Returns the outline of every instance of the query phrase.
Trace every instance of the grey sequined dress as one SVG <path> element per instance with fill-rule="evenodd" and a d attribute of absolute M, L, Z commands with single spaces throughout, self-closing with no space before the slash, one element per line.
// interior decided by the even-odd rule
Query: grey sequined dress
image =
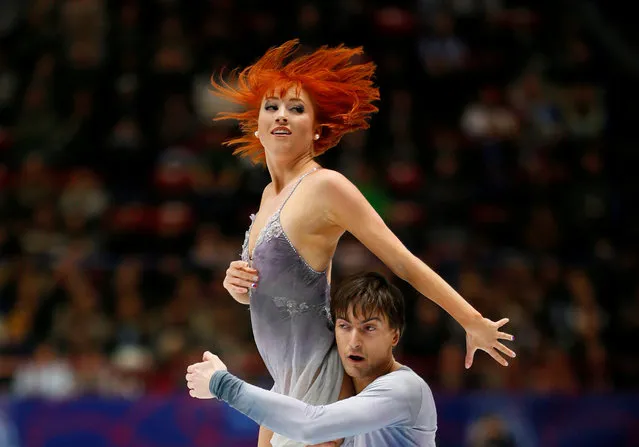
<path fill-rule="evenodd" d="M 317 271 L 310 267 L 298 253 L 282 228 L 280 214 L 286 203 L 303 179 L 314 170 L 303 175 L 297 180 L 286 199 L 275 213 L 268 218 L 264 227 L 259 233 L 251 258 L 248 248 L 248 242 L 253 223 L 246 233 L 242 251 L 242 259 L 258 271 L 259 281 L 257 288 L 250 290 L 250 314 L 254 338 L 259 352 L 274 381 L 273 391 L 296 398 L 313 405 L 322 405 L 335 402 L 338 397 L 344 373 L 334 342 L 334 334 L 330 327 L 329 309 L 330 289 L 326 271 Z M 275 435 L 271 444 L 278 447 L 303 445 Z"/>

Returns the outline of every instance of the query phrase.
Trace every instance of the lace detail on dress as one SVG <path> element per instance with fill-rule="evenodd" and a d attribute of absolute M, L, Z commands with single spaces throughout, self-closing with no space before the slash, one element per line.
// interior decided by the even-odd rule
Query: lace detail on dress
<path fill-rule="evenodd" d="M 242 247 L 241 257 L 243 261 L 248 262 L 252 259 L 252 256 L 259 245 L 283 234 L 283 230 L 279 221 L 280 210 L 271 215 L 258 235 L 257 239 L 253 248 L 253 253 L 249 253 L 249 242 L 251 230 L 255 219 L 255 214 L 250 214 L 251 223 L 245 234 L 245 238 Z"/>
<path fill-rule="evenodd" d="M 285 297 L 281 297 L 275 296 L 273 300 L 276 306 L 281 309 L 286 311 L 290 316 L 294 316 L 305 313 L 311 311 L 315 312 L 324 317 L 326 317 L 328 313 L 327 306 L 322 304 L 314 305 L 309 305 L 306 303 L 299 303 L 293 300 L 289 300 L 289 299 Z"/>
<path fill-rule="evenodd" d="M 254 253 L 256 248 L 263 243 L 267 242 L 274 238 L 282 235 L 283 231 L 279 221 L 280 211 L 278 210 L 267 220 L 264 227 L 260 232 L 257 238 L 253 252 Z"/>
<path fill-rule="evenodd" d="M 256 215 L 252 213 L 249 217 L 251 221 L 249 227 L 245 233 L 245 237 L 243 242 L 241 251 L 240 256 L 243 262 L 249 262 L 249 256 L 248 249 L 250 234 Z"/>

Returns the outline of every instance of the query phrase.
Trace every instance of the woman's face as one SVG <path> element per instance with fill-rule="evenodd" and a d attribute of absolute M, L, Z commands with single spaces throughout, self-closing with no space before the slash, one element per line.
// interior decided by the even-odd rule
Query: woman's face
<path fill-rule="evenodd" d="M 291 88 L 282 96 L 278 96 L 278 92 L 264 98 L 261 105 L 258 122 L 258 132 L 259 138 L 267 153 L 278 156 L 286 155 L 295 157 L 306 154 L 310 154 L 315 135 L 318 129 L 315 123 L 315 113 L 311 99 L 304 89 L 297 92 L 295 88 Z"/>

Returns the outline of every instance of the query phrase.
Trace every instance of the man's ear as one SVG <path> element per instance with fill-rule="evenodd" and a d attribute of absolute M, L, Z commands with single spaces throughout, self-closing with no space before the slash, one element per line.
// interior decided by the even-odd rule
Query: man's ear
<path fill-rule="evenodd" d="M 394 332 L 392 340 L 392 347 L 398 346 L 396 345 L 398 344 L 400 337 L 400 333 L 399 329 L 394 329 Z"/>

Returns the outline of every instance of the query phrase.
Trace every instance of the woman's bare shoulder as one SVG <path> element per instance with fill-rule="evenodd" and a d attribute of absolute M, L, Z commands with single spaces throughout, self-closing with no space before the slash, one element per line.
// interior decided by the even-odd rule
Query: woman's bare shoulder
<path fill-rule="evenodd" d="M 311 176 L 314 186 L 321 188 L 325 190 L 333 188 L 337 188 L 352 185 L 352 183 L 346 176 L 339 172 L 334 170 L 330 169 L 323 168 Z"/>

